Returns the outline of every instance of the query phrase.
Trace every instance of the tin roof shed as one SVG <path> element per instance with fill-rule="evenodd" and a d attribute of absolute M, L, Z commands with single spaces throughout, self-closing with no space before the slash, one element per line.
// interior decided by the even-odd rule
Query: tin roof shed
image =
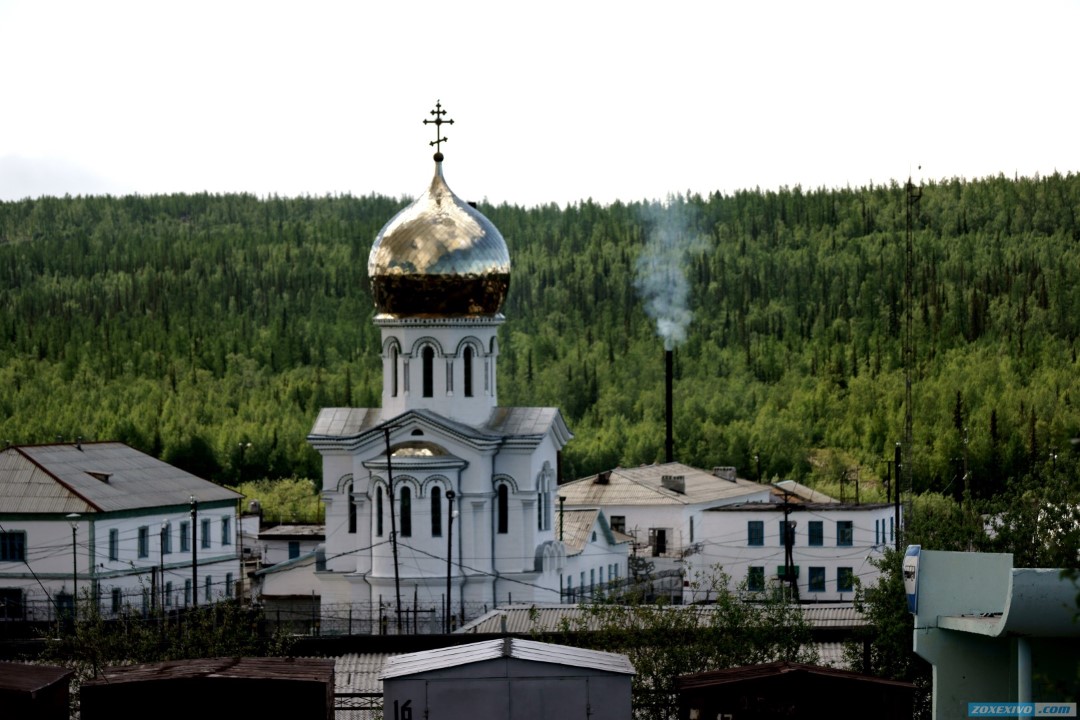
<path fill-rule="evenodd" d="M 631 716 L 631 678 L 635 670 L 624 655 L 511 638 L 505 638 L 397 656 L 387 659 L 382 672 L 385 711 L 402 717 L 408 714 L 433 720 L 454 720 L 481 717 L 510 718 L 514 720 L 561 720 L 573 716 L 586 716 L 596 720 L 623 720 Z"/>

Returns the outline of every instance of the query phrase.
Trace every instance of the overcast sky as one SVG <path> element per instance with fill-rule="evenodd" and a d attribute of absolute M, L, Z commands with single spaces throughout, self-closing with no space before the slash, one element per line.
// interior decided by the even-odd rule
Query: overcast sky
<path fill-rule="evenodd" d="M 1080 1 L 1019 2 L 876 1 L 721 2 L 553 0 L 532 3 L 365 0 L 290 3 L 171 0 L 65 2 L 0 0 L 0 199 L 70 194 L 200 192 L 418 195 L 430 180 L 433 130 L 421 124 L 439 99 L 452 119 L 444 169 L 451 188 L 464 199 L 521 204 L 660 199 L 670 194 L 791 186 L 859 186 L 912 176 L 923 179 L 1080 171 L 1078 48 Z"/>

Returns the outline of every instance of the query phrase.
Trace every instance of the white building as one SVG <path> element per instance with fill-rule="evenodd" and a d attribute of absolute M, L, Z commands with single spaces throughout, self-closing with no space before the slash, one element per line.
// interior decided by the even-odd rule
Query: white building
<path fill-rule="evenodd" d="M 0 604 L 0 616 L 46 621 L 69 609 L 75 591 L 80 605 L 92 598 L 106 616 L 128 608 L 143 612 L 161 604 L 169 609 L 232 597 L 241 571 L 236 543 L 238 494 L 153 458 L 118 442 L 11 446 L 0 452 Z"/>
<path fill-rule="evenodd" d="M 679 463 L 667 463 L 633 468 L 618 468 L 561 485 L 558 489 L 559 500 L 567 508 L 602 508 L 612 529 L 635 538 L 635 554 L 649 559 L 657 571 L 676 568 L 684 557 L 693 553 L 701 540 L 701 524 L 707 510 L 726 505 L 747 502 L 768 502 L 773 492 L 769 486 L 738 478 L 734 468 L 721 467 L 709 472 Z"/>
<path fill-rule="evenodd" d="M 324 614 L 332 605 L 381 602 L 384 607 L 400 593 L 426 606 L 443 607 L 450 574 L 450 600 L 455 616 L 464 608 L 514 601 L 559 602 L 562 575 L 579 573 L 556 534 L 554 500 L 559 474 L 561 449 L 572 437 L 557 408 L 500 408 L 497 391 L 498 330 L 505 320 L 500 311 L 509 284 L 510 256 L 501 234 L 487 218 L 452 193 L 443 178 L 442 154 L 436 152 L 434 176 L 426 193 L 388 222 L 375 239 L 368 265 L 382 340 L 383 387 L 381 408 L 323 408 L 307 440 L 323 457 L 322 497 L 326 506 L 325 570 L 317 571 Z"/>
<path fill-rule="evenodd" d="M 871 561 L 881 556 L 885 548 L 895 543 L 894 507 L 888 504 L 805 503 L 794 501 L 788 504 L 787 522 L 792 523 L 792 563 L 800 600 L 816 602 L 849 602 L 853 600 L 856 579 L 867 585 L 874 585 L 880 573 Z M 783 580 L 786 557 L 783 530 L 786 505 L 782 502 L 748 502 L 711 509 L 704 514 L 700 534 L 700 551 L 692 557 L 688 575 L 720 567 L 729 575 L 734 586 L 757 592 Z M 689 593 L 687 600 L 700 599 Z"/>
<path fill-rule="evenodd" d="M 568 571 L 560 575 L 561 600 L 569 603 L 598 599 L 611 590 L 617 590 L 629 575 L 628 561 L 632 538 L 612 531 L 603 511 L 598 509 L 566 509 L 556 515 L 556 532 L 570 561 L 564 565 Z"/>

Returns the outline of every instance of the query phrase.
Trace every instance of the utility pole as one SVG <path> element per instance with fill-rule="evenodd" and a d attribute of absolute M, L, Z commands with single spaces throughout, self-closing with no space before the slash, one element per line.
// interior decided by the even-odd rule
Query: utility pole
<path fill-rule="evenodd" d="M 896 481 L 894 495 L 894 538 L 896 551 L 900 553 L 901 547 L 900 506 L 900 484 L 899 480 L 901 476 L 902 462 L 902 454 L 901 445 L 899 442 L 895 444 L 894 455 L 895 475 Z"/>
<path fill-rule="evenodd" d="M 66 516 L 72 530 L 73 589 L 72 596 L 72 617 L 73 623 L 77 618 L 77 537 L 78 521 L 82 515 L 75 513 L 71 513 Z"/>
<path fill-rule="evenodd" d="M 394 497 L 390 437 L 390 429 L 387 425 L 384 429 L 384 434 L 386 449 L 388 485 L 389 489 L 389 502 L 391 521 L 391 540 L 394 566 L 395 588 L 397 614 L 396 625 L 399 636 L 402 630 L 402 614 L 398 560 L 398 554 L 396 524 L 396 519 L 394 505 Z"/>
<path fill-rule="evenodd" d="M 793 543 L 796 523 L 789 520 L 791 505 L 789 501 L 789 494 L 786 489 L 782 489 L 784 496 L 783 509 L 784 513 L 783 532 L 783 541 L 785 550 L 784 581 L 789 586 L 791 599 L 797 601 L 799 597 L 798 584 L 795 575 L 795 567 L 793 559 Z"/>
<path fill-rule="evenodd" d="M 446 634 L 450 634 L 452 628 L 451 615 L 452 611 L 451 588 L 452 558 L 452 549 L 453 545 L 452 538 L 453 519 L 454 515 L 453 506 L 453 502 L 456 495 L 452 488 L 446 491 L 446 497 L 448 504 L 447 575 L 445 629 Z"/>
<path fill-rule="evenodd" d="M 197 523 L 198 501 L 194 495 L 190 495 L 190 502 L 191 541 L 192 563 L 192 608 L 197 607 L 198 603 L 198 573 L 197 554 L 198 538 Z"/>

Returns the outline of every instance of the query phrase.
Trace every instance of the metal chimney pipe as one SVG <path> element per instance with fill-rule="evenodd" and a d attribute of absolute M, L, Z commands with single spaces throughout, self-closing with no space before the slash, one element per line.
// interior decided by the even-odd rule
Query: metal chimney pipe
<path fill-rule="evenodd" d="M 665 410 L 666 416 L 666 434 L 665 451 L 666 463 L 674 463 L 673 432 L 673 350 L 667 349 L 665 352 L 665 374 L 666 406 Z"/>

